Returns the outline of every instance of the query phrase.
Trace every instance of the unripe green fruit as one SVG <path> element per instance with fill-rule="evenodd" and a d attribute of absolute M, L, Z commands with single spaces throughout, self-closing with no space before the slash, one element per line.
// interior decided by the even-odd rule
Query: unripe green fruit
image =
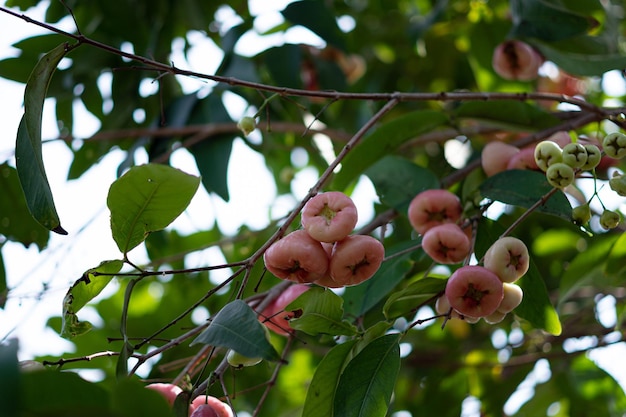
<path fill-rule="evenodd" d="M 592 144 L 585 144 L 584 147 L 587 153 L 587 160 L 585 164 L 581 166 L 581 169 L 586 171 L 591 170 L 598 166 L 601 160 L 602 156 L 600 149 L 596 145 Z"/>
<path fill-rule="evenodd" d="M 564 188 L 573 183 L 574 179 L 574 172 L 572 167 L 562 162 L 558 162 L 549 166 L 546 172 L 546 177 L 549 183 L 553 186 L 557 188 Z"/>
<path fill-rule="evenodd" d="M 587 152 L 584 146 L 578 143 L 569 143 L 563 147 L 562 154 L 562 161 L 573 168 L 580 168 L 587 163 Z"/>
<path fill-rule="evenodd" d="M 626 135 L 620 132 L 613 132 L 608 135 L 604 138 L 602 143 L 604 151 L 606 155 L 612 158 L 619 159 L 626 157 Z"/>
<path fill-rule="evenodd" d="M 600 223 L 601 227 L 607 230 L 617 227 L 620 221 L 620 214 L 616 212 L 609 210 L 604 210 L 600 218 Z"/>
<path fill-rule="evenodd" d="M 589 222 L 591 218 L 591 213 L 590 208 L 588 204 L 584 204 L 576 207 L 572 211 L 572 219 L 575 224 L 579 225 L 583 225 Z"/>
<path fill-rule="evenodd" d="M 535 161 L 537 165 L 542 171 L 546 172 L 549 166 L 557 163 L 562 162 L 562 150 L 557 143 L 549 140 L 540 142 L 536 145 L 534 153 Z"/>
<path fill-rule="evenodd" d="M 237 124 L 237 126 L 244 134 L 246 136 L 256 129 L 256 120 L 252 117 L 248 116 L 244 116 Z"/>
<path fill-rule="evenodd" d="M 609 179 L 609 184 L 611 189 L 621 196 L 626 196 L 626 175 L 617 175 Z"/>
<path fill-rule="evenodd" d="M 240 368 L 252 366 L 256 365 L 262 361 L 262 358 L 250 358 L 243 355 L 233 350 L 230 350 L 227 355 L 227 360 L 228 364 L 236 368 Z"/>

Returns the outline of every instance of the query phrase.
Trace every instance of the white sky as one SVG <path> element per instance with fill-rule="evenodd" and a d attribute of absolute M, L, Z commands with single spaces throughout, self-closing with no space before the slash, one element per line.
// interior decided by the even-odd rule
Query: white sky
<path fill-rule="evenodd" d="M 11 293 L 5 309 L 0 311 L 0 342 L 7 337 L 18 337 L 20 341 L 20 359 L 46 354 L 59 355 L 72 346 L 44 325 L 48 317 L 60 314 L 62 298 L 70 285 L 86 270 L 106 259 L 119 259 L 120 254 L 111 238 L 105 201 L 108 187 L 114 180 L 117 167 L 123 158 L 122 153 L 114 152 L 76 181 L 66 182 L 67 170 L 73 157 L 63 143 L 49 143 L 44 146 L 44 158 L 52 190 L 63 227 L 69 232 L 69 237 L 52 234 L 49 246 L 41 255 L 34 245 L 27 249 L 17 244 L 9 243 L 2 249 Z M 286 213 L 296 202 L 291 198 L 277 197 L 272 178 L 265 168 L 261 157 L 248 149 L 241 141 L 236 140 L 229 175 L 231 202 L 227 204 L 217 197 L 210 197 L 201 188 L 186 213 L 173 225 L 184 232 L 209 227 L 216 218 L 223 230 L 233 233 L 244 223 L 254 228 L 264 227 L 268 220 L 268 212 L 276 218 Z M 12 154 L 18 124 L 23 111 L 22 100 L 24 86 L 0 78 L 0 163 Z M 47 31 L 0 12 L 0 27 L 4 28 L 0 41 L 0 59 L 17 54 L 9 45 L 20 39 Z M 199 34 L 189 39 L 194 44 L 188 62 L 180 55 L 171 59 L 179 66 L 210 73 L 216 69 L 207 67 L 207 57 L 221 52 Z M 253 2 L 252 13 L 263 14 L 254 23 L 259 32 L 269 28 L 280 20 L 279 12 L 289 1 L 272 2 L 273 11 L 267 9 L 267 2 Z M 359 209 L 360 225 L 365 224 L 373 215 L 374 190 L 369 182 L 362 181 L 353 197 Z M 610 371 L 615 370 L 615 357 L 626 358 L 626 348 L 623 343 L 612 348 L 610 354 L 605 350 L 592 353 L 592 357 Z M 274 45 L 304 38 L 316 45 L 322 41 L 306 30 L 295 28 L 285 35 L 275 34 L 268 41 Z M 302 197 L 317 179 L 318 172 L 306 170 L 294 180 L 295 197 Z M 98 129 L 97 121 L 79 108 L 81 124 L 74 127 L 77 137 L 87 137 Z M 53 103 L 47 102 L 44 109 L 43 138 L 52 138 L 56 134 Z M 172 158 L 173 165 L 193 174 L 198 174 L 193 159 L 186 151 L 177 151 Z M 253 35 L 247 35 L 238 46 L 238 53 L 251 56 L 264 46 Z M 229 101 L 229 110 L 235 119 L 249 113 L 239 98 Z M 197 260 L 198 266 L 221 261 L 214 250 L 192 257 Z M 182 79 L 186 92 L 194 91 L 203 86 L 197 80 Z M 605 81 L 610 88 L 623 80 L 611 73 Z M 79 317 L 97 322 L 97 317 L 85 308 Z M 131 252 L 131 259 L 146 259 L 141 249 Z M 29 13 L 29 17 L 40 18 L 43 7 Z M 626 386 L 626 375 L 613 375 L 621 378 L 622 386 Z M 614 314 L 615 307 L 608 305 L 608 314 Z M 225 9 L 223 17 L 227 21 L 229 12 Z"/>

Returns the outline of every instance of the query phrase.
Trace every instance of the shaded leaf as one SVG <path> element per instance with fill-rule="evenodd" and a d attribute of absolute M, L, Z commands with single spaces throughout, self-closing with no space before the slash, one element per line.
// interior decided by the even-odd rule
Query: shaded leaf
<path fill-rule="evenodd" d="M 109 261 L 103 261 L 99 266 L 90 269 L 85 272 L 82 277 L 75 282 L 65 295 L 63 302 L 63 318 L 61 334 L 62 337 L 71 338 L 84 333 L 92 328 L 88 322 L 80 322 L 76 315 L 85 305 L 99 294 L 109 283 L 112 279 L 114 275 L 108 275 L 118 273 L 121 269 L 124 263 L 120 260 L 111 260 Z M 97 273 L 103 273 L 107 275 L 100 275 Z"/>
<path fill-rule="evenodd" d="M 9 417 L 18 417 L 20 389 L 20 374 L 18 362 L 18 343 L 17 339 L 10 339 L 7 343 L 0 344 L 0 404 L 2 404 L 2 415 Z"/>
<path fill-rule="evenodd" d="M 418 307 L 423 303 L 434 297 L 445 289 L 446 284 L 446 280 L 436 278 L 426 277 L 412 283 L 408 286 L 400 291 L 393 293 L 387 300 L 383 308 L 383 312 L 387 319 L 393 319 L 415 312 Z"/>
<path fill-rule="evenodd" d="M 369 177 L 375 187 L 381 202 L 395 209 L 399 212 L 403 213 L 407 211 L 410 202 L 418 193 L 427 189 L 435 188 L 439 188 L 439 180 L 435 174 L 431 171 L 415 164 L 405 158 L 390 155 L 381 159 L 365 171 L 365 175 Z"/>
<path fill-rule="evenodd" d="M 374 340 L 350 361 L 341 375 L 334 399 L 334 415 L 344 417 L 383 417 L 387 415 L 391 398 L 400 366 L 399 334 L 390 334 Z"/>
<path fill-rule="evenodd" d="M 111 408 L 119 417 L 172 417 L 171 410 L 168 403 L 162 395 L 154 390 L 145 388 L 146 384 L 135 379 L 125 378 L 116 383 L 111 393 Z"/>
<path fill-rule="evenodd" d="M 334 46 L 340 49 L 345 49 L 345 42 L 341 31 L 338 26 L 333 12 L 327 8 L 325 2 L 306 0 L 289 3 L 281 12 L 284 17 L 292 23 L 306 27 L 325 41 Z"/>
<path fill-rule="evenodd" d="M 243 300 L 234 300 L 226 305 L 214 316 L 209 325 L 191 344 L 192 345 L 200 343 L 215 346 L 225 347 L 233 350 L 246 357 L 255 358 L 259 357 L 268 360 L 279 360 L 279 355 L 267 339 L 263 325 L 259 322 L 253 310 Z"/>
<path fill-rule="evenodd" d="M 409 113 L 395 118 L 381 125 L 374 131 L 368 135 L 350 152 L 346 156 L 342 162 L 342 169 L 335 175 L 331 188 L 343 190 L 365 170 L 384 156 L 392 153 L 404 142 L 432 130 L 448 121 L 447 116 L 441 112 L 426 110 L 422 110 Z"/>
<path fill-rule="evenodd" d="M 336 346 L 331 349 L 318 364 L 308 389 L 306 399 L 303 406 L 302 417 L 306 417 L 333 416 L 333 406 L 335 393 L 341 373 L 351 356 L 352 349 L 357 340 L 351 340 Z"/>
<path fill-rule="evenodd" d="M 606 260 L 604 271 L 608 274 L 619 274 L 626 266 L 626 234 L 620 234 L 619 237 L 611 249 Z"/>
<path fill-rule="evenodd" d="M 110 186 L 106 204 L 111 212 L 111 228 L 114 239 L 119 249 L 125 254 L 144 241 L 150 232 L 164 229 L 185 210 L 195 193 L 201 179 L 168 166 L 155 164 L 149 164 L 141 166 L 133 167 Z"/>
<path fill-rule="evenodd" d="M 0 309 L 4 308 L 8 297 L 9 290 L 7 286 L 6 275 L 6 271 L 3 256 L 0 250 Z"/>
<path fill-rule="evenodd" d="M 475 101 L 462 103 L 455 111 L 455 116 L 459 118 L 467 118 L 478 119 L 490 123 L 494 125 L 511 129 L 530 130 L 539 130 L 549 128 L 562 122 L 559 119 L 547 112 L 525 102 L 510 100 L 496 101 Z"/>
<path fill-rule="evenodd" d="M 302 310 L 296 317 L 290 320 L 289 324 L 293 329 L 302 331 L 312 335 L 322 334 L 341 335 L 353 335 L 357 333 L 356 327 L 343 319 L 343 299 L 331 291 L 320 287 L 315 287 L 303 293 L 295 300 L 285 307 L 286 311 Z"/>
<path fill-rule="evenodd" d="M 544 174 L 539 172 L 527 170 L 506 170 L 486 179 L 479 188 L 482 196 L 491 200 L 526 208 L 530 208 L 554 188 L 547 181 Z M 563 192 L 558 191 L 535 209 L 540 212 L 557 216 L 570 221 L 572 208 L 571 205 Z"/>
<path fill-rule="evenodd" d="M 626 65 L 626 56 L 616 51 L 608 51 L 604 52 L 599 49 L 595 51 L 588 51 L 583 49 L 587 49 L 588 45 L 597 43 L 588 38 L 582 38 L 578 39 L 571 39 L 566 42 L 550 43 L 533 40 L 532 45 L 537 48 L 546 59 L 555 63 L 563 70 L 573 75 L 584 76 L 600 76 L 606 72 L 616 69 L 623 69 Z"/>

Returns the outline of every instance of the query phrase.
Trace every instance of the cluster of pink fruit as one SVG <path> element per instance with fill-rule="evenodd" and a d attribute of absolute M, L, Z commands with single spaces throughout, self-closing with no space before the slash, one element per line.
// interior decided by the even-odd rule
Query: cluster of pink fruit
<path fill-rule="evenodd" d="M 290 233 L 270 246 L 264 254 L 265 267 L 277 277 L 299 283 L 314 283 L 324 287 L 333 288 L 356 285 L 372 277 L 379 268 L 384 257 L 384 248 L 381 242 L 369 235 L 351 235 L 358 218 L 356 206 L 348 196 L 340 192 L 325 192 L 312 197 L 304 207 L 301 214 L 302 228 Z"/>
<path fill-rule="evenodd" d="M 234 414 L 230 406 L 217 398 L 212 396 L 204 395 L 200 395 L 193 400 L 189 406 L 189 417 L 233 417 Z M 168 383 L 154 383 L 146 386 L 146 388 L 151 389 L 161 394 L 172 407 L 176 398 L 183 391 L 179 386 Z"/>
<path fill-rule="evenodd" d="M 526 273 L 529 267 L 529 255 L 526 245 L 519 239 L 512 237 L 501 237 L 489 248 L 484 257 L 483 265 L 465 265 L 455 270 L 447 282 L 444 295 L 437 300 L 436 309 L 438 313 L 451 318 L 460 318 L 470 322 L 476 322 L 481 318 L 490 323 L 497 323 L 521 303 L 523 292 L 514 282 Z M 446 190 L 434 189 L 421 192 L 413 198 L 409 206 L 408 217 L 412 226 L 422 237 L 422 250 L 436 262 L 442 264 L 455 264 L 468 260 L 471 253 L 471 241 L 469 235 L 460 226 L 462 211 L 460 200 L 456 195 Z"/>

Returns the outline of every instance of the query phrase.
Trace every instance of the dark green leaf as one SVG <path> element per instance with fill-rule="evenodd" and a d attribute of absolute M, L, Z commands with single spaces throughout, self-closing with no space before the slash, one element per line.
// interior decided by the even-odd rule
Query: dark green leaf
<path fill-rule="evenodd" d="M 433 298 L 445 289 L 446 283 L 445 279 L 426 277 L 412 283 L 408 286 L 400 291 L 393 293 L 387 300 L 383 308 L 383 312 L 387 319 L 393 319 L 415 312 L 418 307 L 422 304 Z"/>
<path fill-rule="evenodd" d="M 618 274 L 626 268 L 626 234 L 620 234 L 618 239 L 615 242 L 606 260 L 604 271 L 608 274 Z"/>
<path fill-rule="evenodd" d="M 17 339 L 9 339 L 8 343 L 0 344 L 0 404 L 2 404 L 2 415 L 8 417 L 19 417 L 18 413 L 20 398 L 19 381 L 20 383 L 20 373 L 18 363 L 18 343 Z"/>
<path fill-rule="evenodd" d="M 327 8 L 324 2 L 309 0 L 291 2 L 285 9 L 281 12 L 285 18 L 294 24 L 303 26 L 310 30 L 328 43 L 340 49 L 345 49 L 345 43 L 343 35 L 337 24 L 335 17 L 332 11 Z"/>
<path fill-rule="evenodd" d="M 147 235 L 151 232 L 164 229 L 183 212 L 196 192 L 200 179 L 169 166 L 153 164 L 148 164 L 141 166 L 133 167 L 111 185 L 107 199 L 107 205 L 111 212 L 111 228 L 114 239 L 119 249 L 125 254 L 144 241 Z"/>
<path fill-rule="evenodd" d="M 279 359 L 278 354 L 267 340 L 265 331 L 262 324 L 258 320 L 256 315 L 250 307 L 243 300 L 234 300 L 223 307 L 213 318 L 209 326 L 193 341 L 192 345 L 200 343 L 215 346 L 225 347 L 233 350 L 244 356 L 252 358 L 261 358 L 274 361 Z"/>
<path fill-rule="evenodd" d="M 455 111 L 455 116 L 459 118 L 465 118 L 478 119 L 493 124 L 493 125 L 510 129 L 531 130 L 539 130 L 549 128 L 562 122 L 559 119 L 547 112 L 527 103 L 520 101 L 504 100 L 502 101 L 475 101 L 462 103 Z"/>
<path fill-rule="evenodd" d="M 539 172 L 528 170 L 506 170 L 486 179 L 480 187 L 480 191 L 483 197 L 496 201 L 525 208 L 529 208 L 542 199 L 543 197 L 554 188 L 547 181 L 544 174 Z M 570 221 L 572 208 L 568 200 L 562 191 L 558 191 L 546 201 L 538 206 L 536 210 L 540 212 L 557 216 Z"/>
<path fill-rule="evenodd" d="M 2 190 L 3 197 L 0 201 L 0 233 L 10 240 L 19 242 L 28 247 L 31 243 L 35 243 L 41 251 L 47 245 L 49 237 L 49 231 L 37 222 L 30 213 L 21 187 L 16 169 L 5 163 L 0 165 L 0 190 Z"/>
<path fill-rule="evenodd" d="M 119 380 L 123 380 L 128 377 L 128 361 L 131 356 L 133 352 L 133 346 L 127 341 L 125 341 L 117 358 L 116 369 L 116 375 Z"/>
<path fill-rule="evenodd" d="M 404 142 L 432 130 L 448 121 L 447 116 L 441 112 L 426 110 L 410 113 L 397 117 L 383 124 L 370 134 L 363 138 L 362 142 L 351 151 L 342 162 L 342 167 L 333 180 L 332 189 L 343 190 L 365 170 L 384 156 L 392 153 Z"/>
<path fill-rule="evenodd" d="M 146 384 L 134 379 L 128 378 L 124 378 L 116 383 L 111 393 L 111 405 L 113 410 L 121 417 L 171 417 L 172 415 L 169 405 L 163 396 L 154 390 L 145 388 Z"/>
<path fill-rule="evenodd" d="M 305 292 L 285 308 L 286 311 L 292 311 L 301 310 L 300 314 L 296 315 L 297 318 L 292 319 L 289 323 L 292 328 L 313 335 L 321 334 L 340 335 L 353 335 L 357 333 L 356 327 L 343 319 L 343 299 L 331 291 L 320 287 L 315 287 Z"/>
<path fill-rule="evenodd" d="M 302 62 L 302 54 L 300 45 L 286 44 L 281 46 L 268 49 L 262 55 L 265 64 L 275 84 L 290 88 L 302 88 L 302 79 L 300 74 Z"/>
<path fill-rule="evenodd" d="M 617 69 L 623 69 L 626 65 L 626 55 L 615 51 L 609 52 L 603 52 L 600 48 L 596 51 L 584 51 L 581 49 L 589 44 L 587 37 L 578 39 L 568 40 L 566 44 L 562 43 L 550 43 L 533 40 L 532 44 L 549 60 L 553 62 L 565 71 L 573 75 L 584 76 L 600 76 L 606 72 Z M 578 45 L 578 49 L 572 49 L 572 47 L 576 48 Z"/>
<path fill-rule="evenodd" d="M 561 40 L 573 37 L 587 32 L 598 23 L 591 18 L 566 9 L 552 2 L 541 0 L 511 0 L 510 5 L 510 9 L 513 22 L 512 37 L 528 37 L 541 39 L 548 42 Z"/>
<path fill-rule="evenodd" d="M 25 84 L 28 80 L 28 75 L 32 65 L 29 61 L 24 59 L 20 57 L 15 57 L 13 58 L 7 58 L 0 61 L 0 77 L 4 78 L 21 83 Z"/>
<path fill-rule="evenodd" d="M 381 159 L 365 171 L 365 175 L 369 177 L 375 187 L 381 202 L 393 208 L 397 211 L 403 213 L 407 211 L 409 203 L 418 193 L 427 189 L 435 188 L 439 188 L 439 180 L 433 172 L 425 168 L 419 166 L 411 162 L 405 158 L 390 155 Z"/>
<path fill-rule="evenodd" d="M 4 308 L 8 297 L 9 290 L 7 286 L 6 275 L 6 271 L 4 263 L 4 259 L 1 250 L 0 253 L 0 309 Z"/>
<path fill-rule="evenodd" d="M 318 365 L 309 386 L 301 417 L 306 417 L 333 416 L 333 406 L 335 393 L 341 373 L 345 366 L 347 361 L 351 358 L 351 353 L 356 341 L 352 340 L 334 347 L 324 356 Z"/>
<path fill-rule="evenodd" d="M 399 334 L 390 334 L 376 339 L 368 345 L 348 363 L 340 378 L 334 399 L 334 416 L 349 417 L 383 417 L 387 415 L 391 398 L 400 366 Z"/>

